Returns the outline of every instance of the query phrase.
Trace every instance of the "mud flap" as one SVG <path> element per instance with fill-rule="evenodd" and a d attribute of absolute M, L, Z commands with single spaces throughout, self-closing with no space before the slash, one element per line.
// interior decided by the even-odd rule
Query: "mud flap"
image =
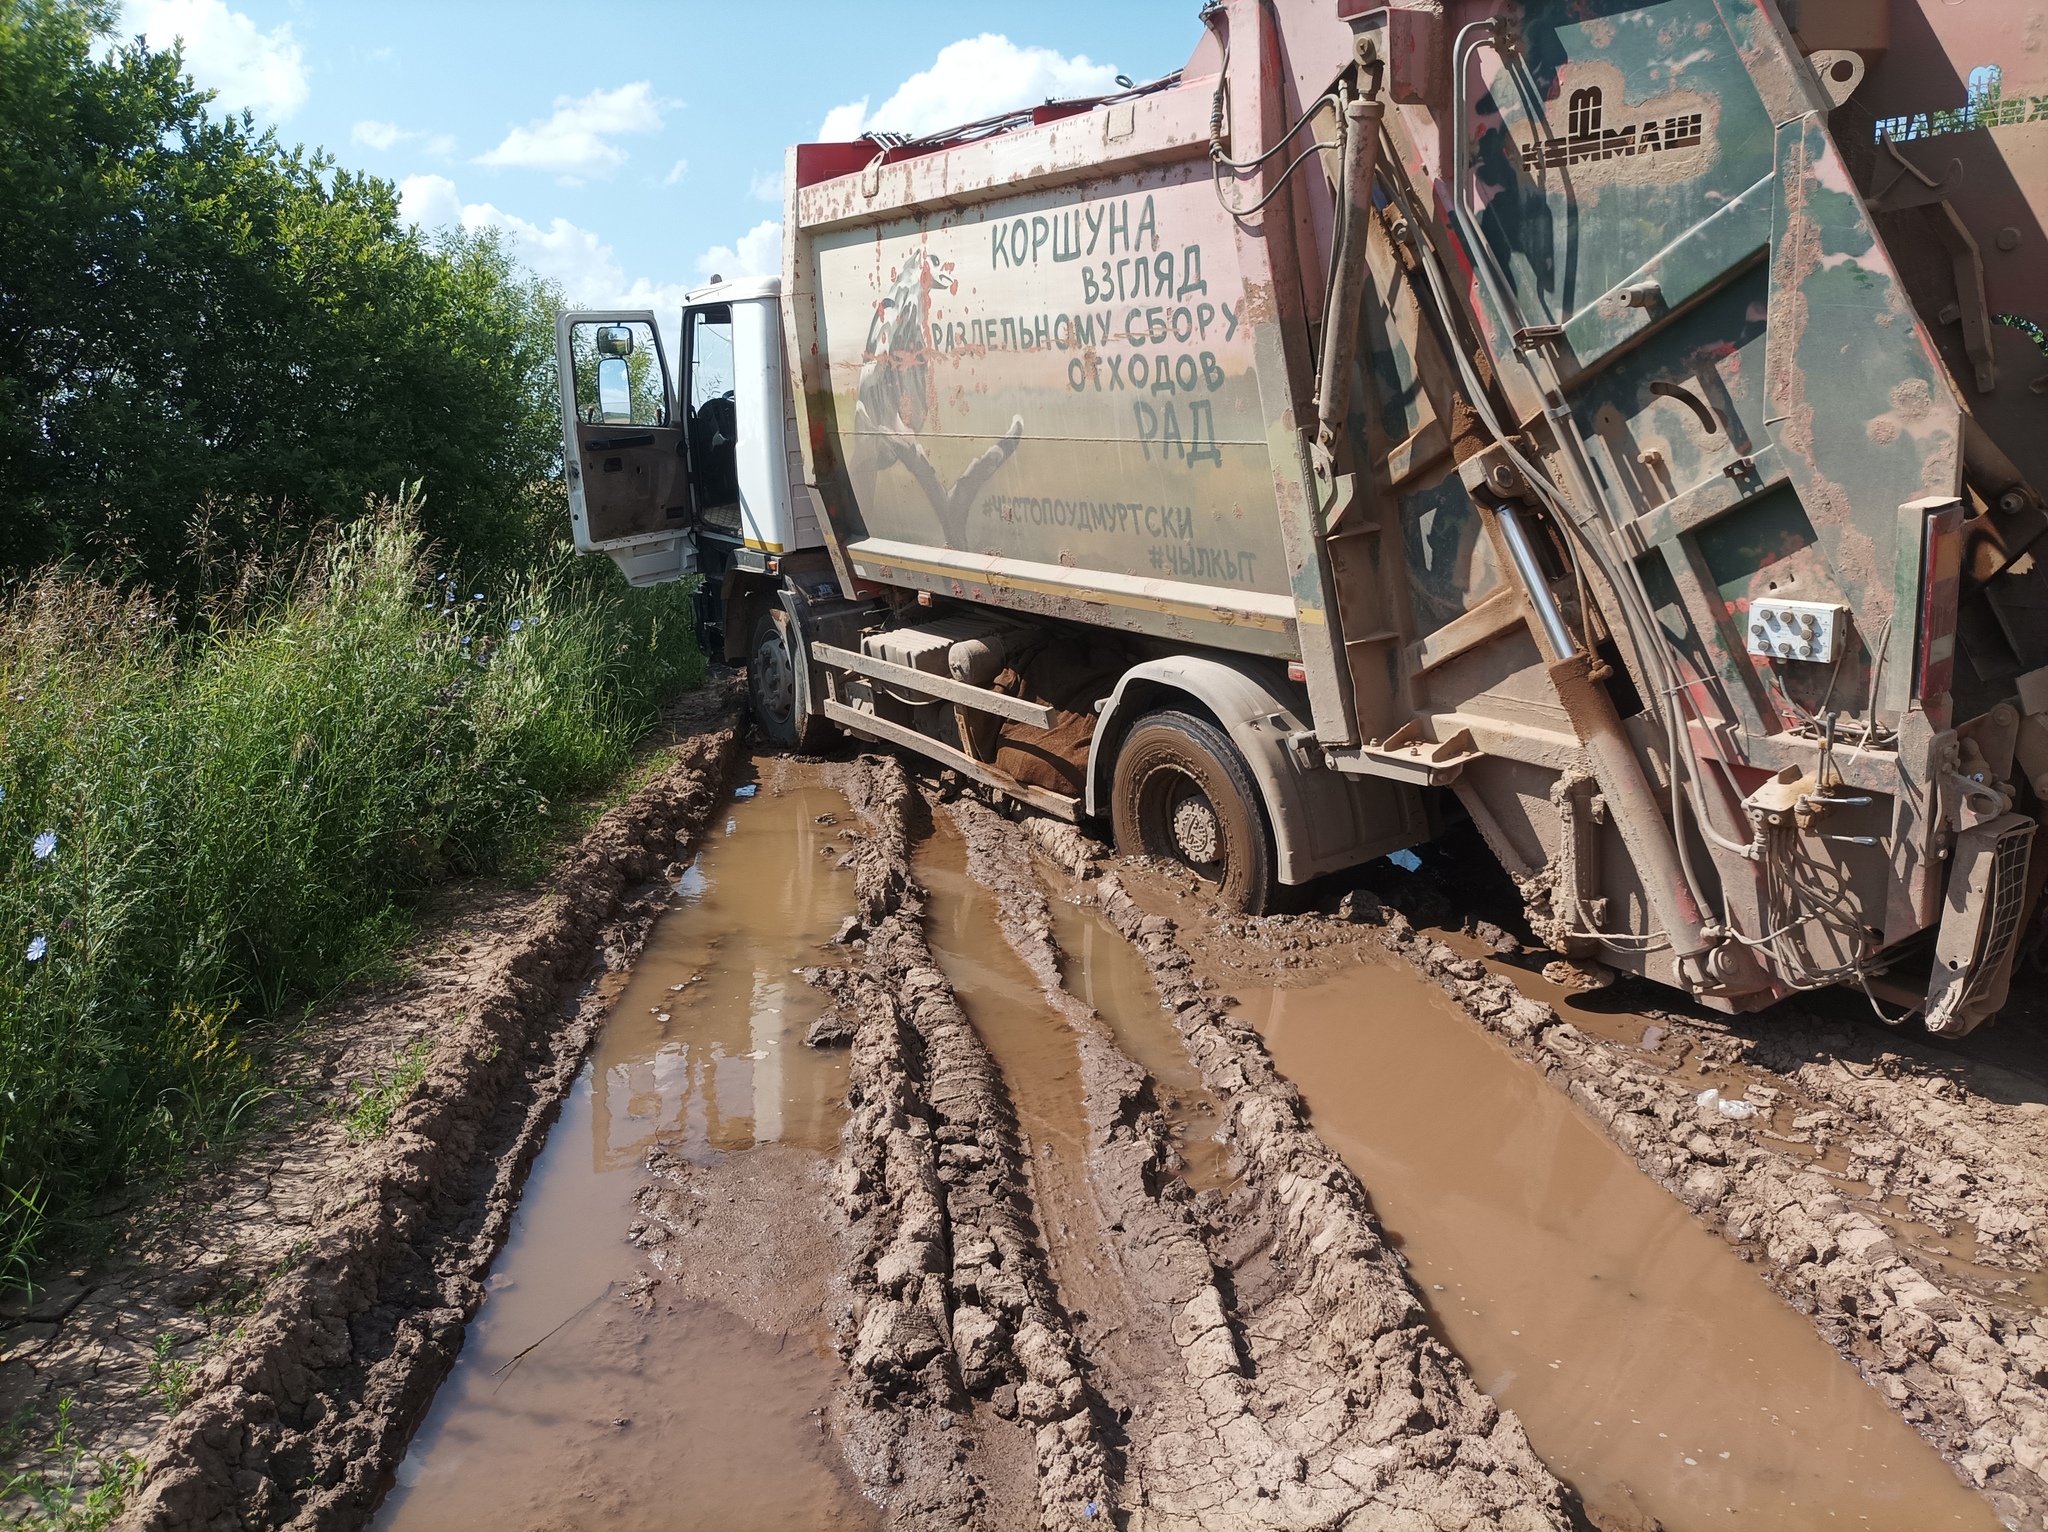
<path fill-rule="evenodd" d="M 2020 933 L 2031 847 L 2038 825 L 2022 814 L 2007 814 L 1965 832 L 1957 838 L 1925 1010 L 1925 1024 L 1931 1034 L 1962 1037 L 2001 1008 L 2006 998 L 2011 966 Z"/>

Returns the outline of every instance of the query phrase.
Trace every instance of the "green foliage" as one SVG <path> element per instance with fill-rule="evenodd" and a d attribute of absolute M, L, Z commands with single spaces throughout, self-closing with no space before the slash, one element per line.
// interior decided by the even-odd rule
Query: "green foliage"
<path fill-rule="evenodd" d="M 24 1532 L 102 1532 L 124 1511 L 127 1498 L 140 1483 L 144 1464 L 140 1457 L 126 1452 L 111 1460 L 88 1459 L 75 1440 L 70 1417 L 72 1402 L 67 1396 L 58 1402 L 55 1434 L 42 1451 L 49 1467 L 17 1472 L 0 1479 L 0 1507 L 8 1507 L 15 1518 L 10 1524 Z"/>
<path fill-rule="evenodd" d="M 148 580 L 157 590 L 195 597 L 257 552 L 292 561 L 312 528 L 361 516 L 368 501 L 411 481 L 426 491 L 427 531 L 474 554 L 529 555 L 560 521 L 559 424 L 553 387 L 553 290 L 523 275 L 488 233 L 428 241 L 399 220 L 394 187 L 257 132 L 250 118 L 213 120 L 176 55 L 116 42 L 111 7 L 66 0 L 0 0 L 0 564 L 22 570 L 65 559 Z"/>
<path fill-rule="evenodd" d="M 395 1112 L 424 1078 L 431 1048 L 427 1040 L 421 1037 L 402 1053 L 394 1066 L 352 1086 L 350 1107 L 340 1115 L 351 1142 L 363 1142 L 380 1138 L 387 1132 Z"/>
<path fill-rule="evenodd" d="M 558 555 L 537 574 L 464 578 L 433 566 L 415 516 L 400 508 L 334 533 L 295 580 L 257 587 L 234 619 L 182 631 L 146 593 L 124 594 L 76 574 L 46 573 L 0 600 L 0 1233 L 18 1268 L 47 1222 L 123 1173 L 223 1139 L 264 1095 L 237 1019 L 325 993 L 379 961 L 406 927 L 405 903 L 440 878 L 521 863 L 552 830 L 565 799 L 616 776 L 665 695 L 701 679 L 685 584 L 629 590 L 608 563 Z"/>
<path fill-rule="evenodd" d="M 177 1338 L 169 1332 L 162 1332 L 157 1337 L 148 1366 L 148 1377 L 150 1390 L 157 1394 L 166 1414 L 175 1414 L 184 1406 L 198 1369 L 190 1360 L 176 1355 Z"/>

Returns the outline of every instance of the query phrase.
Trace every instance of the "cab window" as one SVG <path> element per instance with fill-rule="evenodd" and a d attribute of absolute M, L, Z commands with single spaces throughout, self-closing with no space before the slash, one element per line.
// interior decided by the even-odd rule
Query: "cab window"
<path fill-rule="evenodd" d="M 737 427 L 731 306 L 713 305 L 688 311 L 685 320 L 685 402 L 693 492 L 699 518 L 734 531 L 739 526 L 736 453 Z"/>
<path fill-rule="evenodd" d="M 651 325 L 641 322 L 573 325 L 571 334 L 578 422 L 585 424 L 664 426 L 668 424 L 664 379 Z"/>

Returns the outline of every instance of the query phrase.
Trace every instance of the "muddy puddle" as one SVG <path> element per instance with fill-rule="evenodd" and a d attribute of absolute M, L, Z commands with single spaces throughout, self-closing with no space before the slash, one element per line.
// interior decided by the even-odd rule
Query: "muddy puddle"
<path fill-rule="evenodd" d="M 1595 1516 L 1626 1526 L 1653 1516 L 1672 1532 L 1708 1527 L 1921 1529 L 1998 1527 L 1990 1508 L 1758 1276 L 1583 1119 L 1564 1096 L 1472 1024 L 1431 986 L 1392 966 L 1368 961 L 1357 974 L 1292 990 L 1238 989 L 1282 1073 L 1302 1086 L 1316 1129 L 1362 1178 L 1445 1338 L 1499 1403 L 1516 1410 L 1545 1463 L 1579 1490 Z"/>
<path fill-rule="evenodd" d="M 1427 934 L 1466 957 L 1485 962 L 1490 972 L 1508 979 L 1522 993 L 1553 1006 L 1559 1015 L 1590 1035 L 1658 1056 L 1664 1066 L 1688 1069 L 1683 1078 L 1696 1090 L 1714 1088 L 1731 1097 L 1743 1096 L 1753 1083 L 1766 1084 L 1782 1099 L 1773 1120 L 1781 1126 L 1827 1105 L 1801 1092 L 1787 1076 L 1754 1067 L 1722 1068 L 1694 1064 L 1688 1055 L 1675 1051 L 1668 1026 L 1621 1008 L 1604 991 L 1580 992 L 1554 984 L 1518 965 L 1493 960 L 1476 939 L 1457 931 L 1433 927 Z M 1977 1232 L 1967 1221 L 1955 1220 L 1938 1229 L 1914 1213 L 1903 1196 L 1888 1195 L 1881 1201 L 1870 1201 L 1870 1187 L 1856 1171 L 1839 1134 L 1822 1147 L 1795 1130 L 1792 1135 L 1766 1128 L 1762 1134 L 1779 1152 L 1807 1161 L 1813 1171 L 1842 1183 L 1842 1194 L 1886 1226 L 1899 1242 L 1945 1271 L 2018 1296 L 2036 1308 L 2048 1308 L 2048 1271 L 2025 1272 L 1977 1261 Z"/>
<path fill-rule="evenodd" d="M 1217 1137 L 1222 1122 L 1217 1102 L 1204 1086 L 1181 1038 L 1161 1007 L 1158 992 L 1141 957 L 1097 911 L 1056 898 L 1050 900 L 1055 941 L 1061 953 L 1061 981 L 1068 991 L 1099 1014 L 1122 1050 L 1152 1077 L 1157 1098 L 1185 1164 L 1182 1178 L 1196 1191 L 1225 1186 L 1231 1180 L 1228 1146 Z"/>
<path fill-rule="evenodd" d="M 968 874 L 966 843 L 942 817 L 915 854 L 914 875 L 931 896 L 926 922 L 926 938 L 964 1012 L 1001 1071 L 1021 1131 L 1027 1141 L 1034 1203 L 1042 1215 L 1058 1209 L 1053 1227 L 1042 1231 L 1063 1294 L 1090 1292 L 1104 1267 L 1106 1246 L 1086 1168 L 1088 1132 L 1077 1043 L 1069 1023 L 1051 1008 L 1032 973 L 1001 934 L 996 896 Z"/>
<path fill-rule="evenodd" d="M 631 975 L 530 1176 L 509 1238 L 457 1363 L 413 1442 L 375 1524 L 388 1532 L 448 1532 L 464 1528 L 868 1528 L 877 1520 L 848 1477 L 826 1423 L 840 1370 L 821 1311 L 831 1258 L 818 1181 L 843 1117 L 847 1056 L 801 1046 L 826 998 L 791 971 L 827 959 L 825 943 L 853 903 L 852 875 L 835 865 L 850 814 L 843 799 L 803 768 L 766 760 L 758 793 L 723 809 Z M 662 1248 L 659 1267 L 628 1241 L 651 1150 L 683 1169 L 684 1197 L 697 1199 L 703 1214 Z"/>

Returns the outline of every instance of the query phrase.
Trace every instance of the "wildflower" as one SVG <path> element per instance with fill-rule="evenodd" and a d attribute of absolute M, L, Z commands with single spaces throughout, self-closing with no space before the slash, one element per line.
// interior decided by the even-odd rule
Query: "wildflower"
<path fill-rule="evenodd" d="M 32 843 L 32 852 L 36 860 L 43 861 L 53 855 L 57 845 L 57 837 L 54 831 L 46 830 L 38 835 Z"/>
<path fill-rule="evenodd" d="M 26 952 L 26 959 L 30 962 L 40 961 L 47 952 L 48 944 L 46 937 L 39 935 L 33 938 L 28 945 Z"/>
<path fill-rule="evenodd" d="M 481 602 L 485 599 L 483 593 L 474 593 L 471 599 L 474 602 Z"/>
<path fill-rule="evenodd" d="M 509 625 L 509 632 L 515 634 L 520 633 L 525 623 L 520 619 L 514 618 Z"/>

